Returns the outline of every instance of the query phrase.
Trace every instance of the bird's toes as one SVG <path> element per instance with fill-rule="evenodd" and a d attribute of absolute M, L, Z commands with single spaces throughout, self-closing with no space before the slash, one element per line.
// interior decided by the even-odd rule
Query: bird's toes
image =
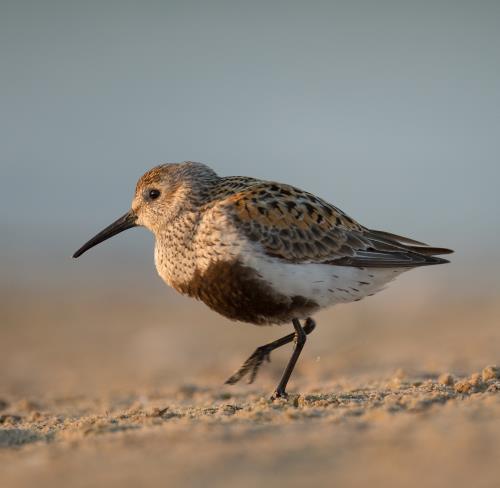
<path fill-rule="evenodd" d="M 234 384 L 241 380 L 253 367 L 253 363 L 252 358 L 251 356 L 227 381 L 226 379 L 226 384 Z"/>
<path fill-rule="evenodd" d="M 228 384 L 234 384 L 241 380 L 245 376 L 250 373 L 247 383 L 249 384 L 253 383 L 256 377 L 261 365 L 265 359 L 270 363 L 270 351 L 262 348 L 258 348 L 245 362 L 225 383 Z"/>
<path fill-rule="evenodd" d="M 252 384 L 254 381 L 257 375 L 259 369 L 262 362 L 262 359 L 260 359 L 255 362 L 251 370 L 251 372 L 249 378 L 247 382 L 248 384 Z"/>
<path fill-rule="evenodd" d="M 287 391 L 282 391 L 276 390 L 273 394 L 270 399 L 272 401 L 283 400 L 287 400 L 289 396 L 288 397 L 288 393 L 285 392 Z"/>
<path fill-rule="evenodd" d="M 242 377 L 247 373 L 242 371 L 241 369 L 237 371 L 225 381 L 225 384 L 235 384 L 240 381 Z"/>

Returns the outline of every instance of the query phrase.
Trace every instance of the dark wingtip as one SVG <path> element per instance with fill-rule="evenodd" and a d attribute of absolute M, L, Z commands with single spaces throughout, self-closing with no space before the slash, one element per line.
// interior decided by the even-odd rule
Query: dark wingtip
<path fill-rule="evenodd" d="M 440 264 L 445 264 L 450 263 L 450 261 L 446 259 L 437 257 L 429 257 L 427 262 L 423 264 L 435 265 Z"/>
<path fill-rule="evenodd" d="M 435 247 L 429 249 L 435 254 L 440 254 L 438 255 L 445 254 L 450 254 L 454 253 L 454 250 L 446 248 L 433 248 Z"/>

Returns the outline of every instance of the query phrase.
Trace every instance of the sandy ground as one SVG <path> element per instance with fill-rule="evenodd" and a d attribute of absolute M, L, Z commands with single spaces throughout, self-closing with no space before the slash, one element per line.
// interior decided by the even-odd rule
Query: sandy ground
<path fill-rule="evenodd" d="M 500 363 L 500 305 L 495 296 L 484 299 L 437 297 L 434 289 L 418 293 L 419 300 L 407 298 L 417 284 L 404 279 L 398 291 L 388 291 L 370 300 L 318 314 L 318 329 L 311 335 L 290 385 L 289 400 L 270 402 L 269 397 L 290 352 L 290 348 L 272 355 L 272 363 L 264 365 L 254 385 L 223 386 L 223 382 L 257 346 L 290 331 L 284 328 L 256 328 L 231 323 L 159 287 L 132 299 L 122 290 L 70 289 L 37 291 L 11 287 L 3 290 L 0 362 L 0 487 L 42 486 L 250 486 L 274 484 L 293 486 L 455 486 L 493 487 L 500 486 L 500 370 L 492 365 Z"/>

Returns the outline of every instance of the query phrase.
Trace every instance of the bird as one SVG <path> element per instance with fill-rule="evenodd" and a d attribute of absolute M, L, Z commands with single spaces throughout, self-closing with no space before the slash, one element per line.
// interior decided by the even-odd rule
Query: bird
<path fill-rule="evenodd" d="M 279 339 L 259 347 L 225 383 L 233 385 L 246 376 L 249 383 L 254 381 L 261 366 L 275 349 L 293 342 L 293 351 L 271 399 L 287 398 L 287 385 L 309 334 L 316 328 L 314 313 L 329 306 L 356 301 L 375 294 L 402 273 L 413 268 L 450 262 L 437 256 L 452 253 L 451 249 L 430 246 L 422 242 L 387 232 L 367 228 L 324 199 L 288 184 L 239 176 L 220 177 L 210 166 L 198 162 L 163 163 L 146 172 L 137 182 L 130 210 L 84 244 L 72 257 L 77 258 L 96 245 L 129 228 L 141 226 L 151 231 L 155 236 L 154 258 L 157 271 L 164 282 L 182 294 L 204 302 L 210 309 L 231 320 L 258 325 L 292 324 L 293 332 Z"/>

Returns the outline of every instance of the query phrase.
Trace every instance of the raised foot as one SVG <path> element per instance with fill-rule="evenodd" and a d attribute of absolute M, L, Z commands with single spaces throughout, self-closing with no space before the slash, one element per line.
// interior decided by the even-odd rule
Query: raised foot
<path fill-rule="evenodd" d="M 253 383 L 260 367 L 264 361 L 270 362 L 270 354 L 272 349 L 265 346 L 262 346 L 257 348 L 254 352 L 232 376 L 226 380 L 225 384 L 234 384 L 241 380 L 245 375 L 250 374 L 247 383 L 249 384 Z"/>

